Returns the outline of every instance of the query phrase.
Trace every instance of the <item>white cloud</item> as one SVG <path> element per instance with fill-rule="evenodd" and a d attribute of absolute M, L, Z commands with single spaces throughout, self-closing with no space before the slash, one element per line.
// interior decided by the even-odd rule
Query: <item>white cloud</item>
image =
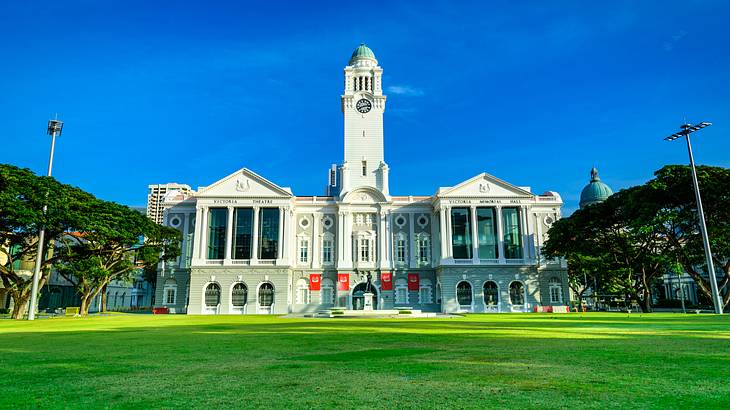
<path fill-rule="evenodd" d="M 424 95 L 424 91 L 420 89 L 413 87 L 405 85 L 395 85 L 387 87 L 386 91 L 391 94 L 401 95 L 408 96 L 420 96 Z"/>

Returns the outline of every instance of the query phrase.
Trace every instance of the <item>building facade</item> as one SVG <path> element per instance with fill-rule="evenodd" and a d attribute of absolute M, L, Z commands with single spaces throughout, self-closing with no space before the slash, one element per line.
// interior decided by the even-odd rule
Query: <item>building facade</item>
<path fill-rule="evenodd" d="M 244 167 L 166 208 L 163 223 L 182 231 L 182 253 L 176 261 L 163 265 L 158 273 L 156 307 L 168 307 L 174 313 L 209 314 L 265 314 L 306 313 L 334 307 L 362 309 L 366 288 L 374 292 L 374 309 L 412 308 L 436 312 L 524 312 L 540 305 L 568 305 L 567 273 L 563 264 L 540 257 L 540 249 L 550 225 L 561 216 L 562 199 L 555 191 L 536 196 L 529 188 L 516 186 L 484 172 L 454 186 L 438 188 L 432 196 L 391 196 L 388 187 L 389 168 L 385 160 L 383 141 L 383 116 L 387 106 L 382 84 L 382 69 L 368 46 L 357 47 L 344 71 L 344 91 L 340 99 L 344 120 L 344 162 L 329 169 L 326 196 L 299 196 Z"/>
<path fill-rule="evenodd" d="M 156 223 L 162 224 L 164 211 L 167 206 L 167 202 L 175 202 L 190 196 L 193 192 L 190 186 L 184 184 L 172 183 L 164 184 L 152 184 L 148 185 L 148 195 L 147 200 L 146 215 Z"/>

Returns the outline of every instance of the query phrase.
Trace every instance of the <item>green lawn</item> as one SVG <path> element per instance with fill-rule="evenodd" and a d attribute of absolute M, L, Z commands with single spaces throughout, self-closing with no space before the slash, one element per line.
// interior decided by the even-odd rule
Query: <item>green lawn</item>
<path fill-rule="evenodd" d="M 492 408 L 730 408 L 730 316 L 659 314 L 614 314 L 558 315 L 541 314 L 478 315 L 449 319 L 290 319 L 260 316 L 163 316 L 118 314 L 109 317 L 44 319 L 31 322 L 0 320 L 0 370 L 4 381 L 0 395 L 0 408 L 214 408 L 218 407 L 301 408 Z"/>

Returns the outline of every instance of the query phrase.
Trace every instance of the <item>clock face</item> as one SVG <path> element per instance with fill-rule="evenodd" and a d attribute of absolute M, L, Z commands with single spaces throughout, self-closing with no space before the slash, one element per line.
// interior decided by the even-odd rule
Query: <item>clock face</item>
<path fill-rule="evenodd" d="M 366 113 L 370 111 L 372 107 L 372 105 L 370 101 L 366 99 L 360 99 L 356 104 L 356 109 L 361 113 Z"/>

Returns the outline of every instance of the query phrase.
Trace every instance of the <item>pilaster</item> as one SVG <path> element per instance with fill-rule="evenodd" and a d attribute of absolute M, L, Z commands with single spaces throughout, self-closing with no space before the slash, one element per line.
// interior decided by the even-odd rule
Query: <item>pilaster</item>
<path fill-rule="evenodd" d="M 497 205 L 496 210 L 497 219 L 496 224 L 497 224 L 498 248 L 498 261 L 501 265 L 506 263 L 504 253 L 504 237 L 503 228 L 502 207 Z"/>
<path fill-rule="evenodd" d="M 252 242 L 252 246 L 251 265 L 258 264 L 258 258 L 259 254 L 258 250 L 259 244 L 259 218 L 260 220 L 259 213 L 260 209 L 258 206 L 254 206 L 253 209 L 254 218 L 253 219 Z"/>
<path fill-rule="evenodd" d="M 233 243 L 232 237 L 233 227 L 233 222 L 234 206 L 228 206 L 227 209 L 226 234 L 225 250 L 224 257 L 224 264 L 227 265 L 231 264 L 232 253 Z"/>

